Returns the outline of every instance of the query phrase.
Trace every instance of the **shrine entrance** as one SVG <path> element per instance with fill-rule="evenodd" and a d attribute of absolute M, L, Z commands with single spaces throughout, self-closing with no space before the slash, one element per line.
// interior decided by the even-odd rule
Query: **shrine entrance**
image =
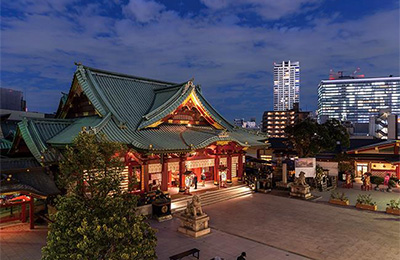
<path fill-rule="evenodd" d="M 179 187 L 186 187 L 184 188 L 190 187 L 188 192 L 192 192 L 206 189 L 215 188 L 214 183 L 214 158 L 207 158 L 205 159 L 200 159 L 196 160 L 192 159 L 185 161 L 185 170 L 183 173 L 183 177 L 181 178 L 180 177 L 179 169 L 172 169 L 169 173 L 168 193 L 173 194 L 179 193 Z M 195 183 L 195 178 L 197 178 L 197 189 Z M 183 181 L 183 186 L 179 184 L 181 180 Z"/>

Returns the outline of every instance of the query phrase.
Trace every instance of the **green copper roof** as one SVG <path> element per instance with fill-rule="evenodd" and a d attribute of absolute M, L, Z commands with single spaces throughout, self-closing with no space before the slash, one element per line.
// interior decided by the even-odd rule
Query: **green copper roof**
<path fill-rule="evenodd" d="M 127 144 L 136 149 L 151 152 L 187 151 L 206 147 L 210 144 L 217 141 L 234 141 L 243 146 L 265 145 L 263 141 L 267 136 L 254 134 L 241 129 L 236 129 L 210 105 L 201 93 L 201 89 L 190 81 L 179 84 L 143 78 L 100 70 L 78 65 L 75 77 L 85 94 L 100 115 L 73 119 L 53 119 L 48 121 L 32 120 L 21 122 L 19 127 L 21 134 L 35 158 L 40 158 L 46 151 L 50 151 L 49 147 L 59 148 L 71 143 L 73 139 L 85 125 L 96 133 L 103 133 L 112 140 Z M 176 109 L 188 98 L 191 93 L 195 94 L 204 109 L 224 130 L 218 130 L 211 126 L 194 126 L 161 124 L 154 127 L 154 123 L 158 122 Z"/>
<path fill-rule="evenodd" d="M 87 127 L 88 130 L 91 127 L 95 127 L 100 124 L 103 119 L 97 116 L 92 117 L 86 117 L 74 119 L 24 119 L 18 124 L 18 128 L 23 139 L 34 157 L 40 162 L 48 162 L 55 161 L 58 155 L 54 151 L 53 146 L 64 146 L 73 142 L 72 141 L 82 129 L 82 127 Z"/>
<path fill-rule="evenodd" d="M 103 120 L 99 117 L 97 116 L 94 116 L 90 117 L 86 117 L 80 118 L 76 120 L 71 124 L 65 128 L 58 134 L 45 142 L 47 142 L 47 144 L 51 144 L 53 146 L 64 146 L 68 144 L 71 144 L 73 140 L 78 134 L 82 129 L 84 126 L 88 130 L 92 129 L 90 128 L 94 128 Z"/>
<path fill-rule="evenodd" d="M 9 150 L 11 148 L 12 144 L 12 142 L 6 139 L 2 138 L 1 140 L 0 138 L 0 149 L 3 150 Z"/>
<path fill-rule="evenodd" d="M 177 109 L 185 100 L 190 94 L 192 89 L 195 87 L 193 86 L 188 86 L 182 85 L 178 90 L 177 92 L 166 101 L 162 104 L 145 115 L 144 114 L 143 119 L 141 123 L 138 128 L 139 130 L 151 125 L 152 124 L 160 120 L 169 114 Z M 157 96 L 157 94 L 155 98 L 156 100 Z"/>
<path fill-rule="evenodd" d="M 39 162 L 43 162 L 41 156 L 44 156 L 44 160 L 50 161 L 54 161 L 54 156 L 50 153 L 48 153 L 49 148 L 46 142 L 48 140 L 59 133 L 68 126 L 75 121 L 71 119 L 64 120 L 66 119 L 28 119 L 24 118 L 18 125 L 18 129 L 22 137 L 32 154 Z"/>

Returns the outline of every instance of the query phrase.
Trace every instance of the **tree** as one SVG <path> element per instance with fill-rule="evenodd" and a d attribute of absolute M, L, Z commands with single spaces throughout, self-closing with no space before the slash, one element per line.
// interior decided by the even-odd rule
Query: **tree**
<path fill-rule="evenodd" d="M 285 131 L 288 137 L 289 142 L 297 153 L 300 158 L 305 157 L 313 157 L 323 151 L 333 151 L 339 141 L 343 147 L 348 147 L 349 143 L 349 136 L 345 127 L 336 119 L 332 119 L 323 124 L 318 124 L 315 120 L 308 118 L 301 121 L 298 121 L 293 125 L 286 127 Z"/>
<path fill-rule="evenodd" d="M 341 122 L 336 119 L 330 119 L 325 122 L 325 123 L 321 125 L 322 127 L 320 130 L 321 140 L 323 141 L 322 146 L 325 151 L 332 151 L 335 149 L 339 142 L 340 145 L 345 148 L 349 147 L 350 142 L 349 139 L 349 135 L 347 130 L 341 123 Z"/>
<path fill-rule="evenodd" d="M 320 140 L 321 136 L 319 134 L 320 130 L 320 126 L 315 120 L 308 118 L 301 121 L 297 121 L 294 125 L 290 125 L 286 127 L 285 131 L 288 137 L 288 141 L 290 142 L 300 158 L 314 156 L 321 151 L 321 144 Z"/>
<path fill-rule="evenodd" d="M 66 148 L 64 159 L 60 164 L 60 183 L 69 190 L 66 195 L 58 197 L 56 203 L 57 212 L 53 215 L 54 223 L 50 224 L 47 240 L 47 245 L 42 249 L 43 255 L 42 259 L 156 259 L 155 247 L 156 243 L 155 231 L 145 222 L 143 216 L 135 214 L 137 198 L 123 191 L 120 187 L 121 173 L 124 163 L 120 155 L 125 154 L 126 148 L 121 144 L 108 141 L 105 137 L 87 133 L 80 133 L 71 146 Z"/>

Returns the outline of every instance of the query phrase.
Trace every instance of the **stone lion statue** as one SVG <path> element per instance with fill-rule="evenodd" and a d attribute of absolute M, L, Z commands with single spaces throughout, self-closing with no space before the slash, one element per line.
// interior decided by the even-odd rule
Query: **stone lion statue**
<path fill-rule="evenodd" d="M 299 177 L 295 178 L 294 185 L 308 186 L 306 185 L 308 185 L 306 182 L 305 178 L 305 174 L 302 170 L 302 172 L 300 172 Z"/>
<path fill-rule="evenodd" d="M 194 216 L 200 216 L 204 214 L 201 207 L 201 201 L 199 196 L 195 195 L 194 195 L 191 202 L 187 202 L 187 207 L 184 212 L 185 215 Z"/>

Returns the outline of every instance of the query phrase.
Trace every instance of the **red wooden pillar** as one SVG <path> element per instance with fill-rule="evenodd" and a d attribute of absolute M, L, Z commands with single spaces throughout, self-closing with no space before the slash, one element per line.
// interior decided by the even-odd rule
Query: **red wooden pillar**
<path fill-rule="evenodd" d="M 243 179 L 243 154 L 241 153 L 239 153 L 238 162 L 238 179 L 241 180 Z"/>
<path fill-rule="evenodd" d="M 30 229 L 34 229 L 34 199 L 31 195 L 29 205 L 29 215 L 30 225 Z"/>
<path fill-rule="evenodd" d="M 232 154 L 229 153 L 227 157 L 227 183 L 232 183 Z"/>
<path fill-rule="evenodd" d="M 144 178 L 143 177 L 144 181 L 144 191 L 147 192 L 149 191 L 149 166 L 147 161 L 144 162 L 142 167 L 143 171 L 142 173 Z"/>
<path fill-rule="evenodd" d="M 162 157 L 160 158 L 162 165 L 162 172 L 161 189 L 163 191 L 168 191 L 168 180 L 169 178 L 168 173 L 168 169 L 167 156 L 162 155 Z"/>
<path fill-rule="evenodd" d="M 186 172 L 185 161 L 185 157 L 183 156 L 180 157 L 179 166 L 179 192 L 185 192 L 185 178 L 184 173 Z"/>
<path fill-rule="evenodd" d="M 400 164 L 399 162 L 396 166 L 396 174 L 397 178 L 400 178 Z"/>
<path fill-rule="evenodd" d="M 214 168 L 214 183 L 215 185 L 219 185 L 219 169 L 220 159 L 219 155 L 215 155 Z"/>
<path fill-rule="evenodd" d="M 26 203 L 23 203 L 21 206 L 21 222 L 25 223 L 26 221 Z"/>

